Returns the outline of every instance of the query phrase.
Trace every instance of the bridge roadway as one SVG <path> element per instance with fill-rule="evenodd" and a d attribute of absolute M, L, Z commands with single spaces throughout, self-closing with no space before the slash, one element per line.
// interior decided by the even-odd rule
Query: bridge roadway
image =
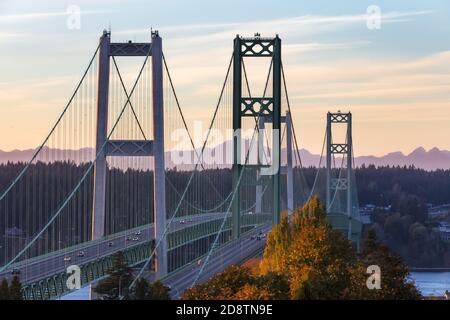
<path fill-rule="evenodd" d="M 270 226 L 265 225 L 249 231 L 241 236 L 240 240 L 234 240 L 222 246 L 219 251 L 212 254 L 208 264 L 203 271 L 202 275 L 197 282 L 202 283 L 208 280 L 215 274 L 224 270 L 228 265 L 240 263 L 254 256 L 262 251 L 266 242 L 265 239 L 261 240 L 252 239 L 252 236 L 262 232 L 266 234 L 271 230 Z M 197 265 L 198 259 L 197 260 L 174 272 L 162 280 L 166 285 L 170 285 L 172 289 L 171 292 L 173 299 L 179 299 L 185 290 L 191 286 L 202 265 Z M 60 300 L 90 300 L 89 285 L 79 290 L 68 293 L 56 299 Z M 153 272 L 148 280 L 154 281 Z M 94 285 L 99 281 L 97 279 L 90 283 Z M 205 256 L 198 258 L 204 261 Z"/>
<path fill-rule="evenodd" d="M 0 279 L 6 278 L 10 281 L 13 276 L 11 272 L 13 268 L 20 270 L 20 278 L 23 285 L 37 281 L 60 272 L 64 272 L 69 265 L 80 265 L 97 259 L 101 257 L 110 255 L 115 252 L 123 250 L 131 246 L 146 242 L 153 239 L 153 224 L 150 224 L 108 236 L 100 240 L 85 243 L 46 255 L 34 258 L 14 264 L 0 274 Z M 169 228 L 169 232 L 173 232 L 197 224 L 217 219 L 223 218 L 226 213 L 220 212 L 202 214 L 175 218 Z M 82 251 L 84 254 L 83 258 L 76 255 Z M 137 238 L 137 240 L 127 240 L 128 237 Z M 70 261 L 64 261 L 64 257 L 70 257 Z M 180 222 L 185 219 L 185 223 Z M 108 245 L 112 242 L 112 246 Z"/>
<path fill-rule="evenodd" d="M 198 280 L 198 284 L 205 282 L 217 273 L 222 271 L 228 266 L 232 264 L 237 264 L 242 262 L 253 256 L 264 248 L 266 237 L 262 240 L 252 239 L 252 235 L 256 235 L 261 232 L 266 234 L 271 230 L 271 226 L 265 225 L 243 234 L 241 238 L 237 240 L 234 240 L 222 246 L 219 250 L 212 254 L 209 261 Z M 173 300 L 181 297 L 184 291 L 191 286 L 198 273 L 205 258 L 203 257 L 200 264 L 198 264 L 198 260 L 173 273 L 164 279 L 163 280 L 164 283 L 170 285 Z"/>

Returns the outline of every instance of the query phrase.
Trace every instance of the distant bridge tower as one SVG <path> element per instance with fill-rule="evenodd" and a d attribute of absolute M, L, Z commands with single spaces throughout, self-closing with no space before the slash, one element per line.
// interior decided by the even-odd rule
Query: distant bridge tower
<path fill-rule="evenodd" d="M 241 126 L 243 117 L 252 117 L 260 120 L 265 117 L 268 117 L 268 122 L 272 123 L 273 134 L 272 157 L 272 166 L 277 168 L 276 172 L 270 176 L 273 186 L 273 203 L 272 207 L 273 215 L 273 224 L 278 224 L 280 220 L 280 195 L 281 191 L 280 184 L 280 147 L 281 139 L 280 135 L 281 123 L 281 39 L 277 36 L 274 38 L 261 38 L 258 34 L 251 38 L 244 38 L 237 35 L 234 41 L 233 62 L 233 129 L 234 133 L 233 142 L 233 154 L 232 181 L 233 189 L 237 187 L 242 168 L 241 157 L 242 156 L 241 149 Z M 272 58 L 272 97 L 242 97 L 242 59 L 246 57 L 268 57 Z M 232 235 L 234 239 L 239 238 L 241 231 L 241 205 L 240 188 L 237 189 L 232 206 Z"/>
<path fill-rule="evenodd" d="M 163 80 L 162 41 L 157 32 L 152 32 L 152 43 L 111 43 L 110 32 L 104 31 L 100 39 L 99 58 L 97 116 L 96 145 L 97 158 L 94 169 L 94 195 L 92 219 L 92 240 L 96 240 L 105 236 L 105 207 L 106 175 L 107 167 L 106 156 L 154 156 L 154 238 L 156 242 L 160 241 L 156 254 L 156 274 L 158 279 L 167 273 L 167 242 L 163 236 L 166 223 L 164 140 Z M 153 140 L 107 140 L 108 134 L 108 112 L 110 57 L 117 56 L 125 56 L 130 57 L 151 55 L 152 69 L 152 91 L 151 95 L 153 99 Z"/>
<path fill-rule="evenodd" d="M 327 119 L 326 139 L 327 143 L 326 166 L 326 198 L 327 216 L 333 228 L 341 230 L 346 233 L 348 239 L 355 243 L 359 251 L 359 243 L 361 232 L 361 224 L 359 220 L 359 211 L 356 196 L 356 186 L 354 185 L 353 170 L 352 129 L 352 113 L 343 113 L 339 111 L 336 113 L 327 112 Z M 336 154 L 346 158 L 345 174 L 340 173 L 337 178 L 333 178 L 332 171 L 332 157 Z M 346 135 L 345 142 L 335 143 L 333 140 L 332 129 L 335 124 L 342 124 L 346 125 Z M 345 192 L 345 205 L 341 205 L 339 193 Z"/>

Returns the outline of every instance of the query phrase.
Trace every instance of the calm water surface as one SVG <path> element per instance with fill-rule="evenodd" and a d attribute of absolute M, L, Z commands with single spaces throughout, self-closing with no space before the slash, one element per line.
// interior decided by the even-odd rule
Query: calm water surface
<path fill-rule="evenodd" d="M 416 285 L 421 292 L 423 296 L 430 296 L 432 295 L 437 296 L 442 296 L 446 290 L 450 290 L 450 272 L 411 272 L 410 278 L 415 281 Z"/>

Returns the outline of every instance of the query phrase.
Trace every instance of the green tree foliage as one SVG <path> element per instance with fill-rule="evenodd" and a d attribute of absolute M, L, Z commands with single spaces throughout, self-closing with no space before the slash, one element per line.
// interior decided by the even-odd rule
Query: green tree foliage
<path fill-rule="evenodd" d="M 161 281 L 157 280 L 151 284 L 149 292 L 149 296 L 151 300 L 170 300 L 170 291 L 168 287 L 164 285 Z"/>
<path fill-rule="evenodd" d="M 0 286 L 0 300 L 23 300 L 22 290 L 22 286 L 20 280 L 18 276 L 14 276 L 9 285 L 8 282 L 5 278 L 1 281 Z"/>
<path fill-rule="evenodd" d="M 149 286 L 148 280 L 142 278 L 137 280 L 135 285 L 133 295 L 133 299 L 138 300 L 147 300 L 148 296 Z"/>
<path fill-rule="evenodd" d="M 252 282 L 255 288 L 260 292 L 265 292 L 266 298 L 265 300 L 284 300 L 289 299 L 289 287 L 288 278 L 282 274 L 273 272 L 271 272 L 258 276 L 252 277 Z M 258 300 L 259 298 L 255 296 L 252 300 Z"/>
<path fill-rule="evenodd" d="M 286 277 L 281 274 L 271 272 L 262 276 L 258 275 L 253 275 L 250 269 L 243 266 L 231 265 L 222 272 L 215 275 L 206 283 L 197 285 L 184 291 L 183 299 L 188 300 L 206 300 L 210 299 L 219 300 L 261 300 L 288 299 L 289 285 Z"/>
<path fill-rule="evenodd" d="M 222 272 L 217 274 L 204 284 L 200 284 L 188 289 L 184 292 L 183 298 L 189 300 L 196 300 L 215 299 L 217 300 L 230 299 L 246 284 L 250 282 L 251 274 L 250 270 L 248 268 L 234 265 L 231 265 Z"/>
<path fill-rule="evenodd" d="M 345 292 L 345 297 L 349 299 L 364 299 L 413 300 L 422 298 L 420 293 L 413 283 L 408 279 L 409 271 L 406 265 L 398 255 L 392 253 L 387 246 L 381 244 L 377 241 L 375 232 L 370 230 L 363 244 L 362 256 L 358 266 L 352 272 L 351 286 Z M 376 289 L 368 290 L 366 285 L 367 277 L 366 273 L 367 267 L 373 265 L 379 266 L 381 273 L 381 289 Z"/>
<path fill-rule="evenodd" d="M 450 170 L 427 171 L 411 167 L 385 167 L 364 166 L 355 169 L 358 197 L 361 205 L 372 204 L 379 206 L 393 205 L 389 210 L 375 210 L 373 220 L 380 232 L 378 236 L 405 259 L 409 265 L 417 267 L 450 266 L 450 245 L 444 245 L 431 225 L 426 220 L 426 210 L 425 203 L 441 204 L 450 202 Z M 6 208 L 5 214 L 15 217 L 16 224 L 12 226 L 0 221 L 0 247 L 5 248 L 20 247 L 24 245 L 17 239 L 6 246 L 6 229 L 13 227 L 19 228 L 24 234 L 30 236 L 42 229 L 42 225 L 38 223 L 19 224 L 20 221 L 36 221 L 36 211 L 41 212 L 38 221 L 48 221 L 53 211 L 42 208 L 36 208 L 35 198 L 41 199 L 40 204 L 52 204 L 61 203 L 73 188 L 73 182 L 70 177 L 81 176 L 86 170 L 90 163 L 78 164 L 68 161 L 49 163 L 38 162 L 30 166 L 26 178 L 31 187 L 30 191 L 36 197 L 25 197 L 25 193 L 9 200 L 12 204 Z M 115 199 L 114 205 L 109 209 L 106 234 L 110 234 L 153 222 L 153 200 L 147 196 L 151 191 L 148 183 L 152 178 L 152 172 L 147 170 L 121 170 L 117 168 L 108 168 L 108 177 L 113 178 L 116 186 L 107 196 L 107 204 L 111 198 Z M 231 169 L 213 169 L 199 171 L 196 177 L 200 190 L 194 189 L 187 190 L 186 198 L 192 196 L 191 192 L 201 192 L 203 196 L 197 206 L 210 207 L 211 203 L 217 203 L 227 196 L 227 191 L 231 186 Z M 31 255 L 69 245 L 73 245 L 73 230 L 68 230 L 70 223 L 63 219 L 70 219 L 71 215 L 61 218 L 62 229 L 49 230 L 48 238 L 55 241 L 37 241 L 30 253 Z M 85 212 L 86 208 L 92 208 L 92 189 L 93 178 L 91 174 L 80 187 L 80 199 L 74 204 L 73 215 L 81 218 L 79 226 L 89 226 L 91 213 Z M 10 182 L 25 165 L 24 163 L 0 163 L 0 190 L 4 190 Z M 167 170 L 167 176 L 174 185 L 186 185 L 191 172 L 182 170 Z M 136 205 L 140 208 L 139 213 L 130 206 L 130 193 L 122 189 L 132 181 L 137 181 L 138 186 L 135 195 Z M 177 204 L 179 195 L 173 188 L 169 187 L 166 193 L 167 201 L 167 212 L 172 212 Z M 417 232 L 410 232 L 409 228 L 418 221 L 428 232 L 424 243 Z M 307 181 L 312 185 L 317 169 L 312 167 L 302 169 Z M 78 228 L 76 237 L 80 242 L 89 241 L 89 233 L 85 232 L 86 228 Z M 187 214 L 195 214 L 195 210 L 186 203 L 182 203 L 178 211 Z M 225 185 L 217 192 L 210 192 L 211 181 L 221 181 Z M 14 252 L 6 250 L 5 254 L 0 254 L 0 266 L 9 260 Z M 317 191 L 321 198 L 325 198 L 325 188 L 319 184 Z M 282 238 L 275 241 L 283 246 Z M 391 215 L 395 217 L 386 222 Z"/>
<path fill-rule="evenodd" d="M 120 251 L 113 255 L 113 261 L 112 266 L 108 273 L 109 275 L 107 278 L 99 282 L 97 286 L 94 289 L 94 293 L 95 292 L 102 296 L 103 299 L 110 300 L 116 300 L 122 297 L 126 298 L 128 295 L 128 288 L 132 281 L 132 277 L 131 268 L 129 267 L 123 252 Z"/>
<path fill-rule="evenodd" d="M 9 299 L 12 300 L 23 300 L 22 290 L 22 286 L 18 276 L 14 276 L 10 284 L 9 289 Z"/>
<path fill-rule="evenodd" d="M 5 278 L 1 281 L 0 288 L 0 300 L 8 300 L 9 298 L 9 287 L 8 282 Z"/>
<path fill-rule="evenodd" d="M 158 280 L 150 284 L 149 285 L 148 280 L 142 278 L 137 280 L 135 286 L 133 294 L 132 293 L 131 299 L 138 300 L 171 300 L 170 293 L 170 289 L 166 286 L 160 281 Z"/>

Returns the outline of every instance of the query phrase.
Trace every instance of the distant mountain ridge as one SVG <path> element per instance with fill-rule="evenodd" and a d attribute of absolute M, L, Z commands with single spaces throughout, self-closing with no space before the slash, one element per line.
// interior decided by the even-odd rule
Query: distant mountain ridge
<path fill-rule="evenodd" d="M 409 166 L 413 165 L 417 168 L 421 168 L 427 170 L 446 169 L 450 169 L 450 151 L 446 150 L 441 150 L 435 147 L 427 151 L 422 147 L 419 147 L 407 155 L 401 152 L 392 152 L 380 157 L 374 156 L 361 156 L 355 157 L 355 165 L 358 167 L 362 165 L 366 165 L 384 166 L 388 165 L 393 166 Z M 0 150 L 0 163 L 13 162 L 26 162 L 30 160 L 36 150 L 27 148 L 26 150 L 20 150 L 4 151 Z M 59 151 L 51 150 L 53 155 L 59 155 L 58 160 L 66 158 L 78 159 L 86 161 L 93 158 L 94 154 L 92 149 L 86 148 L 87 149 Z M 312 153 L 306 149 L 301 149 L 300 152 L 303 166 L 317 166 L 319 163 L 320 155 Z M 173 166 L 170 160 L 170 154 L 166 151 L 166 162 L 169 167 Z M 43 155 L 38 158 L 45 161 L 45 152 L 50 149 L 43 149 Z M 282 150 L 282 162 L 286 156 L 285 150 Z M 321 167 L 325 165 L 325 159 L 322 159 Z M 215 148 L 222 148 L 223 144 Z"/>
<path fill-rule="evenodd" d="M 410 153 L 405 155 L 405 154 L 399 151 L 389 153 L 383 156 L 361 156 L 355 157 L 355 164 L 358 168 L 362 165 L 388 166 L 416 166 L 414 167 L 427 170 L 450 169 L 450 151 L 446 150 L 441 150 L 435 147 L 427 151 L 422 147 L 418 147 Z M 300 153 L 302 158 L 303 163 L 307 166 L 312 165 L 317 166 L 320 156 L 312 154 L 307 149 L 301 149 Z"/>

